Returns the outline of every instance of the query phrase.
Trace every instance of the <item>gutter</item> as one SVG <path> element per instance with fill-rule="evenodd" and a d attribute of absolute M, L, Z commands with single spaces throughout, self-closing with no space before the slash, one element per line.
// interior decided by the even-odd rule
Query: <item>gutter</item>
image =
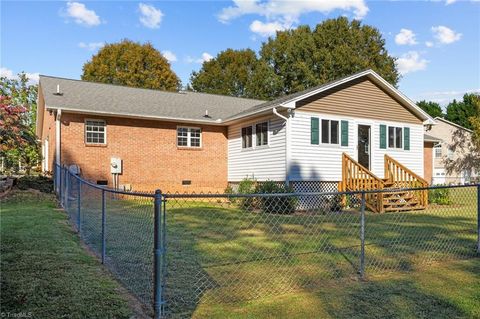
<path fill-rule="evenodd" d="M 288 117 L 286 117 L 278 112 L 276 107 L 273 107 L 272 112 L 273 110 L 273 114 L 282 119 L 285 121 L 285 183 L 287 187 L 289 186 L 290 182 L 290 176 L 291 156 L 291 140 L 290 136 L 291 126 L 291 114 L 289 111 Z M 288 107 L 283 105 L 279 106 L 282 107 L 289 109 L 290 112 L 291 108 Z"/>

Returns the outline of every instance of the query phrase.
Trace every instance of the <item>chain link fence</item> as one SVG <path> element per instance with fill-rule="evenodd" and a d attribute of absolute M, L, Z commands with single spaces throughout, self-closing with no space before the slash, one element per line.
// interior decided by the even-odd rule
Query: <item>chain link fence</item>
<path fill-rule="evenodd" d="M 326 280 L 337 280 L 347 278 L 364 279 L 391 271 L 408 271 L 417 270 L 432 263 L 469 258 L 478 256 L 480 247 L 479 230 L 479 203 L 480 185 L 430 187 L 429 192 L 430 203 L 426 209 L 376 214 L 365 209 L 365 192 L 303 192 L 275 194 L 146 194 L 119 192 L 91 184 L 62 168 L 58 168 L 62 173 L 54 181 L 62 204 L 83 240 L 117 278 L 157 317 L 190 317 L 200 304 L 213 307 L 227 303 L 238 303 L 323 285 Z"/>

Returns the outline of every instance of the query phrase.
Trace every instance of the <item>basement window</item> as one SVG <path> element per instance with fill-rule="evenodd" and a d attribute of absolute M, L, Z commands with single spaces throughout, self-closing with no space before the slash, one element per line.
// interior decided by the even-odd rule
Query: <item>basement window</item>
<path fill-rule="evenodd" d="M 103 120 L 85 120 L 85 143 L 88 144 L 106 144 L 106 122 Z"/>

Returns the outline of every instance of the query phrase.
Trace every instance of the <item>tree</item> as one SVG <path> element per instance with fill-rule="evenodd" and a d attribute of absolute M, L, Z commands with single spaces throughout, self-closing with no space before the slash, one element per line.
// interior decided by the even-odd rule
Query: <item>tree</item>
<path fill-rule="evenodd" d="M 459 128 L 453 133 L 452 142 L 449 147 L 455 154 L 455 158 L 444 158 L 445 166 L 447 173 L 451 174 L 455 172 L 458 173 L 465 172 L 470 173 L 474 172 L 480 173 L 480 94 L 464 94 L 464 101 L 456 104 L 450 103 L 461 110 L 469 109 L 473 114 L 467 118 L 468 124 L 473 131 L 471 133 Z M 469 106 L 464 108 L 457 106 L 462 103 Z M 457 111 L 450 114 L 465 114 Z"/>
<path fill-rule="evenodd" d="M 350 21 L 346 18 L 341 18 L 327 20 L 320 24 L 313 30 L 308 26 L 299 26 L 296 30 L 278 31 L 275 38 L 270 38 L 262 45 L 258 59 L 252 50 L 237 50 L 227 49 L 211 61 L 204 63 L 201 70 L 192 74 L 191 81 L 194 90 L 204 92 L 210 92 L 262 99 L 270 99 L 304 90 L 370 68 L 374 70 L 392 84 L 396 85 L 400 77 L 395 65 L 395 59 L 389 55 L 385 47 L 385 41 L 377 29 L 354 20 Z"/>
<path fill-rule="evenodd" d="M 417 103 L 418 106 L 432 117 L 434 118 L 437 117 L 443 117 L 444 115 L 441 107 L 439 103 L 428 101 L 423 100 Z"/>
<path fill-rule="evenodd" d="M 37 85 L 33 85 L 29 84 L 29 80 L 25 73 L 20 73 L 17 78 L 11 79 L 4 77 L 0 77 L 0 156 L 10 163 L 17 163 L 19 160 L 25 165 L 28 175 L 32 166 L 37 164 L 40 159 L 39 146 L 35 136 Z"/>
<path fill-rule="evenodd" d="M 210 93 L 227 95 L 239 97 L 254 97 L 248 90 L 249 86 L 248 84 L 255 71 L 258 64 L 258 60 L 254 51 L 250 49 L 240 50 L 227 49 L 221 52 L 214 58 L 209 61 L 204 62 L 200 70 L 191 74 L 190 81 L 192 89 L 196 91 Z"/>
<path fill-rule="evenodd" d="M 454 99 L 451 103 L 448 104 L 445 118 L 450 121 L 466 128 L 470 129 L 474 128 L 471 123 L 470 118 L 474 116 L 480 116 L 476 108 L 476 103 L 478 102 L 478 98 L 479 94 L 472 93 L 470 94 L 465 94 L 462 101 L 458 101 Z"/>
<path fill-rule="evenodd" d="M 344 17 L 335 19 L 329 19 L 316 26 L 312 31 L 309 26 L 301 26 L 293 30 L 281 31 L 277 32 L 276 37 L 272 38 L 262 45 L 260 53 L 261 60 L 265 61 L 272 69 L 281 84 L 281 96 L 293 93 L 343 77 L 368 68 L 372 68 L 395 87 L 400 77 L 395 65 L 395 58 L 391 57 L 385 47 L 385 41 L 378 29 L 367 25 L 363 25 L 357 20 L 350 21 Z"/>
<path fill-rule="evenodd" d="M 83 66 L 82 80 L 144 88 L 174 91 L 180 87 L 180 81 L 176 74 L 171 70 L 169 62 L 149 43 L 142 44 L 128 40 L 124 40 L 118 43 L 107 44 Z"/>

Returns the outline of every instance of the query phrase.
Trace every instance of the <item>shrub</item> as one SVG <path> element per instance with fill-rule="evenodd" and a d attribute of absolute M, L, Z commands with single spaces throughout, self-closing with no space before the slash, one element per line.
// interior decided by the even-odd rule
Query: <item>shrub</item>
<path fill-rule="evenodd" d="M 239 183 L 238 188 L 238 194 L 251 194 L 255 193 L 256 180 L 248 178 L 245 178 Z M 255 207 L 255 199 L 252 197 L 240 197 L 238 200 L 241 208 L 247 210 L 253 210 Z"/>
<path fill-rule="evenodd" d="M 447 205 L 452 204 L 452 201 L 450 197 L 450 190 L 447 188 L 436 188 L 432 189 L 429 189 L 428 194 L 429 203 L 435 203 L 441 205 Z"/>
<path fill-rule="evenodd" d="M 294 213 L 297 201 L 297 198 L 293 196 L 283 197 L 260 197 L 260 205 L 263 212 L 266 213 L 291 214 Z M 255 192 L 261 194 L 291 193 L 295 192 L 291 187 L 283 184 L 279 184 L 273 181 L 267 181 L 257 185 Z"/>
<path fill-rule="evenodd" d="M 35 189 L 45 193 L 49 193 L 53 192 L 53 180 L 50 178 L 43 176 L 23 176 L 17 180 L 17 184 L 16 185 L 18 189 L 22 190 Z"/>

